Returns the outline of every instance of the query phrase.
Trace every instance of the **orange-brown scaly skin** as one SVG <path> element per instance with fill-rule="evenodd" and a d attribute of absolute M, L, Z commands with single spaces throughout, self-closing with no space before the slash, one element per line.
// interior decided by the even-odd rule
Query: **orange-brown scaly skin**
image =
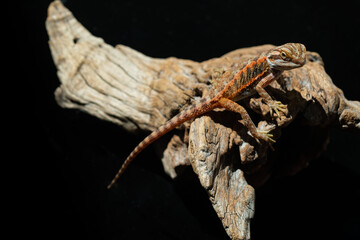
<path fill-rule="evenodd" d="M 240 105 L 235 102 L 239 100 L 250 96 L 257 92 L 263 99 L 270 109 L 271 114 L 273 110 L 279 117 L 279 111 L 285 111 L 287 107 L 280 102 L 272 100 L 271 96 L 263 89 L 265 87 L 280 76 L 283 71 L 303 66 L 305 63 L 305 54 L 306 50 L 304 45 L 296 43 L 288 43 L 262 54 L 257 58 L 251 61 L 246 65 L 234 74 L 233 78 L 229 81 L 225 78 L 219 80 L 220 82 L 210 91 L 208 96 L 201 99 L 199 103 L 193 105 L 181 112 L 149 135 L 133 150 L 125 161 L 117 174 L 107 188 L 111 188 L 116 181 L 122 174 L 133 159 L 143 150 L 153 142 L 165 134 L 188 120 L 198 117 L 216 108 L 224 108 L 230 111 L 236 112 L 240 114 L 244 124 L 249 130 L 251 134 L 257 141 L 261 140 L 267 142 L 275 142 L 267 131 L 262 131 L 258 130 L 245 109 Z"/>

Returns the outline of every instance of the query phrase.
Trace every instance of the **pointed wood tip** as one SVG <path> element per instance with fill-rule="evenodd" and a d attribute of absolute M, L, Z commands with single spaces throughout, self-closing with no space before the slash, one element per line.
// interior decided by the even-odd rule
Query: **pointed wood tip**
<path fill-rule="evenodd" d="M 70 11 L 65 7 L 61 1 L 57 0 L 51 2 L 48 8 L 48 14 L 47 21 L 50 20 L 56 20 L 66 17 L 64 16 L 72 15 Z"/>

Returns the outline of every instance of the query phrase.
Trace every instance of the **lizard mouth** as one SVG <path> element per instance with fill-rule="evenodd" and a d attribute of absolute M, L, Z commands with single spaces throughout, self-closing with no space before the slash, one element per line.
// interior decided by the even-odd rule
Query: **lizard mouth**
<path fill-rule="evenodd" d="M 300 58 L 298 59 L 294 59 L 293 62 L 294 64 L 300 67 L 304 65 L 305 65 L 306 61 L 306 58 Z"/>
<path fill-rule="evenodd" d="M 305 64 L 306 60 L 304 59 L 292 59 L 292 61 L 278 60 L 277 61 L 276 65 L 272 63 L 271 64 L 274 69 L 285 70 L 290 70 L 290 69 L 302 67 Z"/>

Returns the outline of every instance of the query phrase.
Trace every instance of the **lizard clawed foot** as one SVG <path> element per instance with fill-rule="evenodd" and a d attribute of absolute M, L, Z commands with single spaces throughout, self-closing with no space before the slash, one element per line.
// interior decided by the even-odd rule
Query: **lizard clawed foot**
<path fill-rule="evenodd" d="M 260 144 L 260 139 L 266 142 L 270 143 L 274 143 L 277 142 L 273 139 L 273 134 L 270 134 L 269 131 L 265 130 L 257 130 L 256 135 L 257 136 L 254 136 L 257 142 Z"/>
<path fill-rule="evenodd" d="M 285 115 L 287 112 L 287 106 L 283 104 L 279 101 L 277 101 L 272 100 L 266 104 L 269 106 L 270 111 L 270 115 L 273 116 L 273 111 L 275 112 L 277 117 L 280 118 L 280 112 L 283 112 Z"/>
<path fill-rule="evenodd" d="M 273 146 L 271 145 L 276 142 L 273 138 L 273 134 L 270 134 L 269 131 L 265 130 L 257 130 L 257 136 L 255 138 L 258 143 L 259 144 L 260 144 L 260 140 L 258 139 L 260 139 L 268 143 L 270 148 L 271 148 L 272 152 L 273 151 L 275 150 Z"/>

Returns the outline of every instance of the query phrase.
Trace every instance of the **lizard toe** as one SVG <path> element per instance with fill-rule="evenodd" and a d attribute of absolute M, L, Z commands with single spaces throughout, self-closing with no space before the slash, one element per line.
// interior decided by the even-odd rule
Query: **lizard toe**
<path fill-rule="evenodd" d="M 276 142 L 273 138 L 273 134 L 270 134 L 269 131 L 265 130 L 257 130 L 257 132 L 255 138 L 258 141 L 260 139 L 266 142 L 270 143 L 274 143 Z"/>
<path fill-rule="evenodd" d="M 283 104 L 279 101 L 274 101 L 274 100 L 270 102 L 269 101 L 268 105 L 270 109 L 270 114 L 272 117 L 274 111 L 277 117 L 280 117 L 280 112 L 283 112 L 281 113 L 286 114 L 287 112 L 287 106 Z"/>

